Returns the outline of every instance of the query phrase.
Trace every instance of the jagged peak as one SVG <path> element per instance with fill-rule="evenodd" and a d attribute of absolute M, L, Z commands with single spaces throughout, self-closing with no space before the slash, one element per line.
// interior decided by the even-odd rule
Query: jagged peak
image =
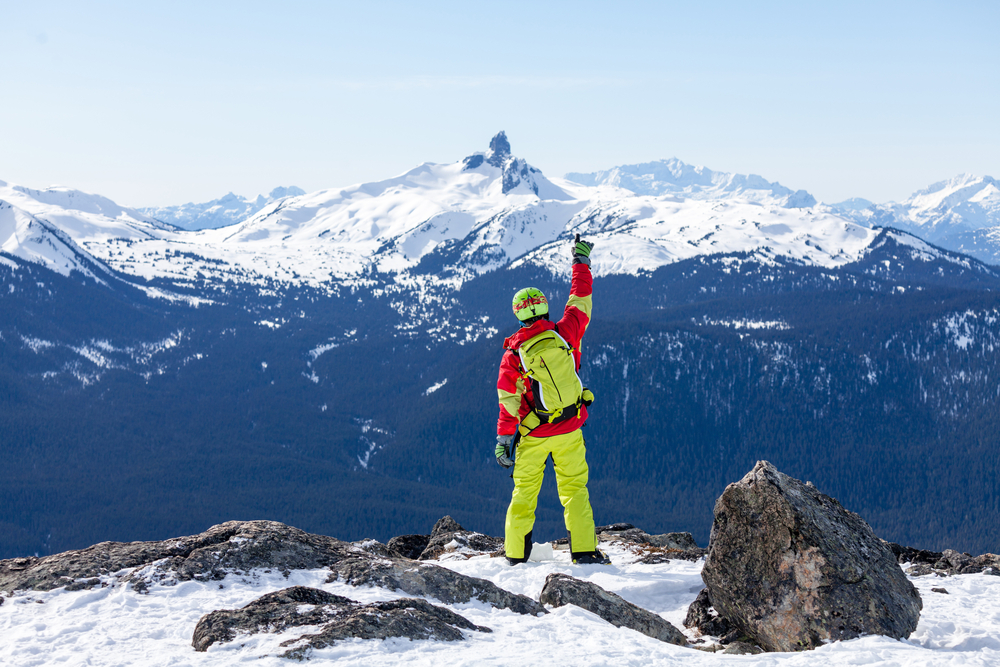
<path fill-rule="evenodd" d="M 490 142 L 489 150 L 486 155 L 486 161 L 495 166 L 502 167 L 504 163 L 511 155 L 511 149 L 509 141 L 506 136 L 505 131 L 501 130 L 498 134 L 493 137 Z"/>

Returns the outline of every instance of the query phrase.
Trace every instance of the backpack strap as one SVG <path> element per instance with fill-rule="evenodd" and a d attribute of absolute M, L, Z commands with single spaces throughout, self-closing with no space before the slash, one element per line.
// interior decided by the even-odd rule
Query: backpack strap
<path fill-rule="evenodd" d="M 543 424 L 557 424 L 567 420 L 578 416 L 580 411 L 580 406 L 585 404 L 582 396 L 577 404 L 563 409 L 556 414 L 552 414 L 536 410 L 529 412 L 521 422 L 518 428 L 518 432 L 523 436 L 528 435 L 534 430 Z"/>

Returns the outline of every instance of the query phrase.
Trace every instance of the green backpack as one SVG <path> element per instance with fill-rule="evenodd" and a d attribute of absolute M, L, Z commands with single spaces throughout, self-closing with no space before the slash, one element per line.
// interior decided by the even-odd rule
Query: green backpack
<path fill-rule="evenodd" d="M 542 423 L 556 423 L 576 416 L 583 401 L 584 388 L 577 373 L 572 347 L 553 330 L 540 333 L 520 345 L 518 352 L 524 374 L 530 381 L 535 401 L 535 411 L 526 415 L 521 427 L 528 433 Z"/>

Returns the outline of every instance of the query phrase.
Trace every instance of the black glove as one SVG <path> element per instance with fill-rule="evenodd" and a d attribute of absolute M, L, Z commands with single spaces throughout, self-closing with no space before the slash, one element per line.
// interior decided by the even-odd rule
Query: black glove
<path fill-rule="evenodd" d="M 594 246 L 594 244 L 581 239 L 579 234 L 577 234 L 573 246 L 573 264 L 581 263 L 590 266 L 590 254 Z"/>
<path fill-rule="evenodd" d="M 511 445 L 515 435 L 497 435 L 497 444 L 495 448 L 495 453 L 497 462 L 500 466 L 506 469 L 514 465 L 514 460 L 510 458 L 511 452 Z"/>

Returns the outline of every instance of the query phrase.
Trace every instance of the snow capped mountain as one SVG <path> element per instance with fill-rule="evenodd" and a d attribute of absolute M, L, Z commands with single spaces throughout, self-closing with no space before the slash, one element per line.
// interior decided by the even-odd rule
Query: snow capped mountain
<path fill-rule="evenodd" d="M 873 206 L 873 202 L 863 198 L 859 198 L 855 197 L 830 205 L 831 208 L 839 212 L 856 213 Z"/>
<path fill-rule="evenodd" d="M 303 190 L 295 186 L 274 188 L 267 196 L 259 195 L 254 199 L 248 199 L 230 192 L 224 197 L 204 203 L 189 203 L 177 206 L 161 207 L 149 207 L 138 209 L 144 214 L 161 221 L 189 230 L 212 229 L 232 225 L 252 216 L 268 204 L 287 197 L 305 194 Z"/>
<path fill-rule="evenodd" d="M 83 238 L 93 243 L 114 237 L 135 239 L 150 238 L 167 229 L 164 225 L 132 209 L 123 208 L 107 198 L 61 187 L 36 190 L 0 181 L 0 250 L 13 256 L 42 265 L 63 275 L 68 275 L 74 270 L 82 272 L 85 276 L 99 279 L 93 271 L 101 272 L 106 270 L 95 257 L 79 246 L 74 239 Z"/>
<path fill-rule="evenodd" d="M 828 207 L 805 207 L 812 197 L 757 177 L 725 174 L 669 160 L 586 175 L 590 185 L 548 177 L 512 152 L 506 134 L 500 131 L 487 149 L 450 164 L 425 163 L 388 180 L 279 198 L 235 226 L 197 231 L 182 230 L 100 197 L 63 189 L 39 191 L 4 185 L 0 197 L 23 210 L 21 226 L 29 214 L 63 234 L 79 251 L 119 272 L 147 280 L 161 278 L 179 287 L 190 287 L 196 278 L 217 286 L 228 280 L 259 285 L 272 281 L 323 288 L 368 283 L 374 274 L 400 286 L 439 285 L 455 288 L 471 278 L 506 265 L 534 265 L 558 274 L 568 273 L 571 261 L 562 245 L 577 232 L 597 242 L 593 262 L 596 275 L 637 274 L 698 256 L 740 254 L 744 260 L 768 264 L 780 259 L 810 266 L 836 267 L 862 260 L 880 234 L 869 220 L 851 221 L 848 214 Z M 943 257 L 939 250 L 914 241 L 901 241 L 923 262 Z M 37 261 L 39 251 L 17 250 L 19 241 L 5 241 L 4 250 Z M 430 257 L 436 269 L 431 273 L 420 267 Z M 75 265 L 65 259 L 62 269 L 67 272 Z M 919 201 L 931 206 L 930 191 Z M 976 201 L 992 203 L 987 192 Z M 651 193 L 640 195 L 624 186 Z M 27 238 L 9 233 L 7 239 Z"/>
<path fill-rule="evenodd" d="M 934 184 L 915 193 L 901 203 L 890 203 L 874 206 L 860 213 L 877 224 L 892 223 L 896 226 L 913 232 L 932 242 L 944 241 L 961 233 L 1000 226 L 1000 184 L 990 176 L 980 177 L 967 174 L 962 174 L 954 178 Z"/>
<path fill-rule="evenodd" d="M 787 208 L 806 208 L 816 205 L 816 199 L 804 190 L 793 191 L 776 182 L 770 182 L 757 175 L 745 175 L 714 171 L 701 166 L 692 166 L 672 157 L 673 159 L 615 167 L 609 170 L 590 173 L 566 173 L 566 179 L 585 185 L 610 185 L 623 188 L 642 195 L 676 195 L 692 199 L 710 200 L 736 197 L 752 202 L 781 206 Z"/>
<path fill-rule="evenodd" d="M 860 205 L 866 200 L 849 200 L 832 206 L 844 216 L 863 224 L 894 227 L 908 231 L 945 248 L 967 254 L 987 263 L 1000 264 L 1000 185 L 993 177 L 962 174 L 954 178 L 934 184 L 915 193 L 901 203 L 892 202 L 881 204 Z"/>

